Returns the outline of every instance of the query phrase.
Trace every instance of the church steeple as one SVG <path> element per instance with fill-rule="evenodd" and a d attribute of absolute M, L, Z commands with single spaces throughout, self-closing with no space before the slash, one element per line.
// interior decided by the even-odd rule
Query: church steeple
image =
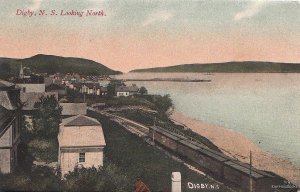
<path fill-rule="evenodd" d="M 20 72 L 19 73 L 19 77 L 20 79 L 24 79 L 24 72 L 22 64 L 21 65 Z"/>

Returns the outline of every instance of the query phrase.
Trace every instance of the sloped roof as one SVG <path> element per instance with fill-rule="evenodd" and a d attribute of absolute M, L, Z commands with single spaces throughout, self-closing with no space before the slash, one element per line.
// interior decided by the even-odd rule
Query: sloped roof
<path fill-rule="evenodd" d="M 136 86 L 120 86 L 116 88 L 116 91 L 119 92 L 138 92 L 139 88 Z"/>
<path fill-rule="evenodd" d="M 0 136 L 2 132 L 7 126 L 8 126 L 8 124 L 13 117 L 13 112 L 6 109 L 0 105 Z"/>
<path fill-rule="evenodd" d="M 60 106 L 62 106 L 62 115 L 80 115 L 78 114 L 86 115 L 87 113 L 87 104 L 85 103 L 60 103 Z"/>
<path fill-rule="evenodd" d="M 51 84 L 47 86 L 46 85 L 46 90 L 65 90 L 65 87 L 62 85 L 53 83 Z"/>
<path fill-rule="evenodd" d="M 14 87 L 15 84 L 8 82 L 9 81 L 0 80 L 0 90 L 1 88 Z"/>
<path fill-rule="evenodd" d="M 63 121 L 60 125 L 60 129 L 58 137 L 59 145 L 61 147 L 82 147 L 87 146 L 85 147 L 100 146 L 104 146 L 106 145 L 101 123 L 99 122 L 95 119 L 85 116 L 82 115 L 78 115 L 73 117 L 63 119 Z"/>
<path fill-rule="evenodd" d="M 43 92 L 39 93 L 32 92 L 28 93 L 21 93 L 20 95 L 20 99 L 22 103 L 25 103 L 25 107 L 24 105 L 23 110 L 33 110 L 35 109 L 34 106 L 36 102 L 39 102 L 41 97 L 43 96 L 45 97 L 54 95 L 57 100 L 58 98 L 58 93 L 56 92 Z"/>
<path fill-rule="evenodd" d="M 98 89 L 102 88 L 101 87 L 99 83 L 86 83 L 82 84 L 84 85 L 90 89 L 94 88 Z"/>
<path fill-rule="evenodd" d="M 9 97 L 8 93 L 5 91 L 0 91 L 0 105 L 7 109 L 8 110 L 14 110 L 15 108 Z"/>
<path fill-rule="evenodd" d="M 72 83 L 74 87 L 79 88 L 81 88 L 83 84 L 81 83 Z"/>
<path fill-rule="evenodd" d="M 95 126 L 99 125 L 101 126 L 100 122 L 93 118 L 82 115 L 78 115 L 76 116 L 70 117 L 62 120 L 62 121 L 61 125 L 64 126 Z"/>

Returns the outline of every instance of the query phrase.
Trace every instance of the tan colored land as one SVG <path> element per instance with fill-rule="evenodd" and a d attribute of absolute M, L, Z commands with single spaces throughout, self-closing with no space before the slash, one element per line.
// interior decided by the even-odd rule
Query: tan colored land
<path fill-rule="evenodd" d="M 253 156 L 253 166 L 259 169 L 273 172 L 287 179 L 293 183 L 300 186 L 300 170 L 286 160 L 277 157 L 266 152 L 261 149 L 255 144 L 247 138 L 241 134 L 229 129 L 222 127 L 214 125 L 187 117 L 180 113 L 173 111 L 170 118 L 176 122 L 182 124 L 187 127 L 191 129 L 195 132 L 207 138 L 223 151 L 227 155 L 235 158 L 245 163 L 249 163 L 249 152 L 251 149 Z"/>

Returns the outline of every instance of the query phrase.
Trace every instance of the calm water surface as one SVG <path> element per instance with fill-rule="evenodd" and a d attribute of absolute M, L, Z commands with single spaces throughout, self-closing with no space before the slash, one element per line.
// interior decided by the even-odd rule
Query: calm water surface
<path fill-rule="evenodd" d="M 130 73 L 117 76 L 115 78 L 138 79 L 165 78 L 204 79 L 209 79 L 213 81 L 209 82 L 155 82 L 143 81 L 127 82 L 127 84 L 135 83 L 139 86 L 145 86 L 150 94 L 170 94 L 177 111 L 195 119 L 202 120 L 231 129 L 241 133 L 252 140 L 259 146 L 265 150 L 289 160 L 300 168 L 300 74 L 211 74 L 213 75 L 194 73 Z"/>

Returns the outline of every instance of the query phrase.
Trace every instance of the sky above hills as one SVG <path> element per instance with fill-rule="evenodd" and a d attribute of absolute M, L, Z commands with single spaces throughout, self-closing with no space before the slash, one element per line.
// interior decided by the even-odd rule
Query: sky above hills
<path fill-rule="evenodd" d="M 125 72 L 133 69 L 154 67 L 188 63 L 203 63 L 252 60 L 259 61 L 292 62 L 300 62 L 300 1 L 274 1 L 268 0 L 246 1 L 218 0 L 196 1 L 170 0 L 166 1 L 160 0 L 125 0 L 121 1 L 113 0 L 106 1 L 102 0 L 0 0 L 0 33 L 0 57 L 24 58 L 40 53 L 67 56 L 88 58 L 104 64 L 111 68 Z M 87 10 L 97 12 L 103 10 L 106 16 L 85 16 Z M 82 17 L 75 15 L 65 15 L 69 12 L 84 12 Z M 21 15 L 29 10 L 37 14 L 30 17 Z M 39 16 L 40 11 L 44 10 L 47 15 Z M 51 15 L 51 10 L 55 10 L 55 15 Z"/>

